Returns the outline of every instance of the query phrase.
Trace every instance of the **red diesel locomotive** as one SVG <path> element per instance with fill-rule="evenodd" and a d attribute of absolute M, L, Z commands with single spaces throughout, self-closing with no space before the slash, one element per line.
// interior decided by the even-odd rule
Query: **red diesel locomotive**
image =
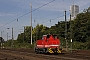
<path fill-rule="evenodd" d="M 62 51 L 62 49 L 60 49 L 60 42 L 59 38 L 55 35 L 43 35 L 42 39 L 36 41 L 35 50 L 36 53 L 61 53 Z"/>

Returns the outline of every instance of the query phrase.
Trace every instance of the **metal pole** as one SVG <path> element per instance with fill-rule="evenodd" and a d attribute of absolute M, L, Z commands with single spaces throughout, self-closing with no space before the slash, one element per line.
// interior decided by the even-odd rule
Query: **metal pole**
<path fill-rule="evenodd" d="M 24 27 L 24 38 L 23 42 L 24 44 L 25 36 L 25 25 Z"/>
<path fill-rule="evenodd" d="M 13 39 L 13 27 L 12 29 L 12 41 Z"/>
<path fill-rule="evenodd" d="M 31 10 L 31 17 L 30 15 L 31 19 L 31 46 L 32 44 L 32 4 L 30 4 Z"/>
<path fill-rule="evenodd" d="M 12 42 L 11 47 L 13 47 L 13 38 L 14 40 L 13 35 L 13 27 L 12 29 Z"/>
<path fill-rule="evenodd" d="M 7 42 L 8 40 L 8 31 L 7 33 Z"/>
<path fill-rule="evenodd" d="M 7 32 L 7 41 L 8 39 L 8 30 Z M 11 28 L 6 28 L 9 30 Z"/>
<path fill-rule="evenodd" d="M 65 11 L 65 34 L 66 46 L 66 52 L 68 50 L 68 46 L 67 37 L 67 26 L 66 15 L 66 9 Z"/>
<path fill-rule="evenodd" d="M 71 45 L 71 54 L 72 52 L 72 32 L 71 21 L 71 13 L 70 15 L 70 33 Z"/>
<path fill-rule="evenodd" d="M 8 30 L 11 28 L 7 28 L 7 42 L 8 40 Z M 7 47 L 7 46 L 6 45 L 6 47 Z"/>
<path fill-rule="evenodd" d="M 23 39 L 23 43 L 24 43 L 25 37 L 25 26 L 21 26 L 24 27 Z"/>

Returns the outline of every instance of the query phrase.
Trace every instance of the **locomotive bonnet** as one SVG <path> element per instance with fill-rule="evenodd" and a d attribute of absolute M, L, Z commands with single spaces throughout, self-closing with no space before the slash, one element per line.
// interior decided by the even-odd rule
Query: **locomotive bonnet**
<path fill-rule="evenodd" d="M 54 35 L 48 34 L 50 35 L 44 35 L 43 34 L 42 39 L 38 40 L 36 40 L 35 48 L 35 52 L 38 53 L 61 53 L 62 51 L 62 49 L 60 49 L 60 39 L 56 36 L 58 35 Z"/>

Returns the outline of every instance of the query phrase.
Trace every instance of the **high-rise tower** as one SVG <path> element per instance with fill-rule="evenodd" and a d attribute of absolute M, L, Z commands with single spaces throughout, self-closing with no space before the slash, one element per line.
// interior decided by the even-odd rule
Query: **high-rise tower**
<path fill-rule="evenodd" d="M 72 4 L 74 5 L 70 6 L 70 9 L 71 19 L 72 21 L 75 17 L 76 19 L 76 16 L 79 12 L 79 6 L 77 5 Z"/>

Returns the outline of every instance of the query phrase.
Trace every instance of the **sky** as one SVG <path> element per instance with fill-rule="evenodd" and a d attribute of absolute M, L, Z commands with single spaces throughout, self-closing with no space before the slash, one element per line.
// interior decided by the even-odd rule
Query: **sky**
<path fill-rule="evenodd" d="M 74 4 L 79 6 L 79 12 L 81 12 L 84 10 L 82 9 L 87 9 L 90 5 L 90 0 L 0 0 L 0 36 L 2 36 L 6 41 L 7 39 L 7 32 L 8 34 L 8 39 L 11 39 L 12 35 L 12 27 L 14 31 L 14 39 L 17 39 L 18 33 L 19 35 L 22 31 L 23 33 L 24 27 L 22 26 L 30 26 L 30 22 L 31 24 L 30 19 L 31 19 L 30 16 L 30 8 L 31 10 L 30 4 L 32 4 L 32 24 L 34 28 L 37 24 L 42 24 L 48 27 L 52 26 L 58 23 L 58 21 L 64 21 L 64 12 L 66 9 L 67 13 L 67 20 L 68 20 L 70 12 L 69 9 L 70 11 L 70 7 L 73 3 Z M 9 28 L 11 29 L 6 29 Z M 18 22 L 17 20 L 18 18 Z M 51 23 L 50 21 L 51 19 Z M 2 35 L 1 33 L 2 31 Z"/>

